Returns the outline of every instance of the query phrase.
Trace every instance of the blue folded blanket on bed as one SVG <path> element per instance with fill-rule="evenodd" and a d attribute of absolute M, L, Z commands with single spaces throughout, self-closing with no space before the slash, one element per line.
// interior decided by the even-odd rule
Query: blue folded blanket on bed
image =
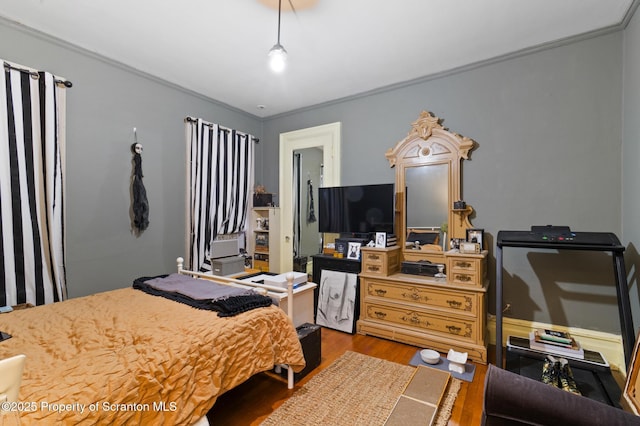
<path fill-rule="evenodd" d="M 270 306 L 273 302 L 270 297 L 258 294 L 249 289 L 245 289 L 219 284 L 211 281 L 193 278 L 185 275 L 174 273 L 174 274 L 151 277 L 141 277 L 134 280 L 133 287 L 149 294 L 164 297 L 196 308 L 215 311 L 222 317 L 233 316 L 246 311 L 260 307 Z"/>

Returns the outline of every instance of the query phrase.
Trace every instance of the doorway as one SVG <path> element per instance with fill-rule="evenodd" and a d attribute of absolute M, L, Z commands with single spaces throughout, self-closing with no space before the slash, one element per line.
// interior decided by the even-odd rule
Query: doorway
<path fill-rule="evenodd" d="M 335 186 L 340 184 L 340 145 L 341 123 L 338 122 L 280 134 L 280 162 L 279 185 L 281 220 L 280 263 L 280 272 L 293 271 L 294 250 L 295 224 L 294 218 L 298 209 L 294 193 L 295 189 L 294 168 L 295 154 L 313 148 L 319 151 L 316 158 L 322 157 L 322 186 Z M 306 197 L 299 197 L 301 202 L 299 206 L 302 213 L 306 211 Z M 301 193 L 306 194 L 306 172 L 302 172 L 302 180 L 304 184 Z M 316 252 L 319 252 L 319 235 L 316 235 L 315 242 Z M 314 185 L 314 200 L 317 200 L 317 190 L 319 186 Z M 315 207 L 317 213 L 317 203 Z"/>
<path fill-rule="evenodd" d="M 321 240 L 318 226 L 317 207 L 316 200 L 318 200 L 318 187 L 323 187 L 323 150 L 317 146 L 294 151 L 293 177 L 294 223 L 293 239 L 294 257 L 293 271 L 308 272 L 311 256 L 322 251 Z"/>

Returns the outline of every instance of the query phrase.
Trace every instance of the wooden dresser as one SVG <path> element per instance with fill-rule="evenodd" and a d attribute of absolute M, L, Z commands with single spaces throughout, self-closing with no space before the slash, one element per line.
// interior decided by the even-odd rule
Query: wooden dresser
<path fill-rule="evenodd" d="M 470 359 L 487 364 L 486 317 L 486 296 L 488 284 L 486 263 L 488 254 L 486 250 L 478 254 L 462 254 L 456 251 L 444 252 L 447 278 L 437 278 L 400 273 L 400 246 L 389 248 L 378 248 L 362 247 L 361 252 L 362 266 L 360 276 L 360 318 L 356 325 L 358 333 L 381 337 L 439 351 L 446 354 L 449 349 L 468 353 Z"/>
<path fill-rule="evenodd" d="M 475 141 L 444 128 L 439 118 L 423 110 L 406 137 L 385 153 L 391 167 L 396 168 L 394 229 L 399 246 L 388 248 L 361 247 L 360 300 L 360 313 L 357 329 L 358 333 L 376 336 L 436 350 L 446 355 L 450 348 L 460 352 L 467 352 L 470 359 L 487 364 L 486 320 L 488 279 L 487 274 L 488 250 L 483 250 L 484 230 L 473 227 L 469 220 L 475 210 L 461 199 L 461 174 L 462 162 L 476 146 Z M 444 266 L 445 278 L 400 273 L 402 261 L 409 262 L 427 261 Z M 449 247 L 461 247 L 466 251 L 450 250 Z"/>

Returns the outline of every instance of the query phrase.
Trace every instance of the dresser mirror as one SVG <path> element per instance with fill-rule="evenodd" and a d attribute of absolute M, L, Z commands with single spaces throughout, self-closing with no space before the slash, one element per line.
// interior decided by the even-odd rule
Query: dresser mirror
<path fill-rule="evenodd" d="M 473 210 L 468 205 L 461 209 L 453 209 L 453 203 L 461 199 L 461 160 L 468 158 L 468 153 L 474 146 L 474 142 L 470 139 L 448 131 L 440 124 L 441 120 L 428 112 L 423 111 L 415 122 L 406 138 L 400 141 L 385 154 L 391 166 L 396 168 L 396 234 L 401 247 L 403 260 L 426 260 L 442 263 L 451 238 L 466 238 L 466 228 L 472 227 L 468 219 Z"/>
<path fill-rule="evenodd" d="M 448 197 L 449 179 L 449 164 L 433 164 L 426 166 L 408 167 L 405 171 L 405 192 L 406 206 L 405 211 L 407 228 L 412 229 L 439 230 L 442 224 L 448 222 L 449 201 Z"/>

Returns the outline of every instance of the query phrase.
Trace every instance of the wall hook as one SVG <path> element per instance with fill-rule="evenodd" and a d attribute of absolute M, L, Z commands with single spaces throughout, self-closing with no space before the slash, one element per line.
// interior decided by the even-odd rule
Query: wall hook
<path fill-rule="evenodd" d="M 134 127 L 133 132 L 134 130 L 134 144 L 131 145 L 131 149 L 132 153 L 137 154 L 141 154 L 143 150 L 143 148 L 142 144 L 138 143 L 137 134 L 137 128 Z"/>

